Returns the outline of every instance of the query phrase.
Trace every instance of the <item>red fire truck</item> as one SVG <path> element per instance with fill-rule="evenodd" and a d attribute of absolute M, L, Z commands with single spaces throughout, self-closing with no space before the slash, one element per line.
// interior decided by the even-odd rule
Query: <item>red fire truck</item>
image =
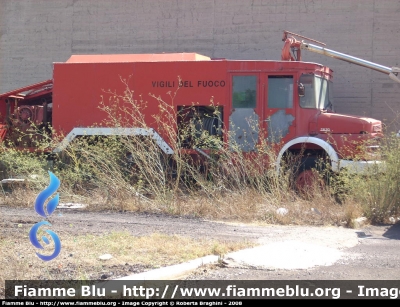
<path fill-rule="evenodd" d="M 227 146 L 234 142 L 246 153 L 256 152 L 261 138 L 276 149 L 276 168 L 279 172 L 282 161 L 288 154 L 300 156 L 308 161 L 297 175 L 297 184 L 302 185 L 312 176 L 312 169 L 318 156 L 327 158 L 333 172 L 339 172 L 342 168 L 361 173 L 367 166 L 380 162 L 374 153 L 379 147 L 379 139 L 383 136 L 381 121 L 367 117 L 339 114 L 334 112 L 332 84 L 333 77 L 331 68 L 319 64 L 301 61 L 301 48 L 313 51 L 386 73 L 395 81 L 400 81 L 397 77 L 398 68 L 390 68 L 327 49 L 323 47 L 297 40 L 295 34 L 285 31 L 281 61 L 261 60 L 240 60 L 214 59 L 195 53 L 147 54 L 72 55 L 66 62 L 54 63 L 52 79 L 8 92 L 0 95 L 0 140 L 21 149 L 34 150 L 39 136 L 29 134 L 21 137 L 21 133 L 29 131 L 33 127 L 52 127 L 53 138 L 63 136 L 63 140 L 52 151 L 59 154 L 76 137 L 87 135 L 141 135 L 151 137 L 165 154 L 172 155 L 178 150 L 184 150 L 193 154 L 207 157 L 208 147 L 193 147 L 192 142 L 182 142 L 182 148 L 172 148 L 169 136 L 164 133 L 154 119 L 160 112 L 156 97 L 162 97 L 166 102 L 169 98 L 176 115 L 176 126 L 178 130 L 182 123 L 192 120 L 202 124 L 196 125 L 200 135 L 202 131 L 221 139 Z M 105 113 L 99 107 L 99 102 L 109 93 L 124 93 L 127 85 L 137 98 L 148 101 L 147 106 L 142 112 L 147 124 L 140 127 L 127 122 L 123 127 L 98 125 L 105 120 Z M 370 154 L 361 156 L 361 148 L 366 145 Z M 178 90 L 177 94 L 173 99 L 166 93 Z M 121 79 L 128 80 L 126 85 Z"/>

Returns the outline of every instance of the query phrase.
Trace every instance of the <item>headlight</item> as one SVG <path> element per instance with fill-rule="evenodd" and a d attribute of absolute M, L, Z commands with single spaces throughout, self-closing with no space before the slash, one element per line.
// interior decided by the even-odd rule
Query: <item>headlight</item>
<path fill-rule="evenodd" d="M 379 125 L 374 125 L 372 130 L 374 131 L 372 132 L 382 132 L 382 127 L 379 123 Z"/>

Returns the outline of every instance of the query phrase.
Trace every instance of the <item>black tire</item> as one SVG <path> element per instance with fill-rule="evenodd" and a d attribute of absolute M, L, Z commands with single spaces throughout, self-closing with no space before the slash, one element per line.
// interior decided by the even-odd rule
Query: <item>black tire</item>
<path fill-rule="evenodd" d="M 285 162 L 290 169 L 292 179 L 291 180 L 291 184 L 294 190 L 299 192 L 304 191 L 306 185 L 314 185 L 316 180 L 318 180 L 321 187 L 325 186 L 329 182 L 330 172 L 329 160 L 322 154 L 312 154 L 302 155 L 294 153 L 289 153 L 285 158 Z"/>

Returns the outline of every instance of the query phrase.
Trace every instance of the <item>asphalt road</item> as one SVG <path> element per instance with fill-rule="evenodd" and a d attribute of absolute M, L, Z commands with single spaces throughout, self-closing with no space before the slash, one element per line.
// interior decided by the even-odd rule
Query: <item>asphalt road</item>
<path fill-rule="evenodd" d="M 354 246 L 335 249 L 317 250 L 317 257 L 313 256 L 309 243 L 303 243 L 304 251 L 293 252 L 294 241 L 287 241 L 289 256 L 281 251 L 282 264 L 266 261 L 267 267 L 255 266 L 249 266 L 244 257 L 243 262 L 238 262 L 228 257 L 221 265 L 200 268 L 187 278 L 190 279 L 247 280 L 400 280 L 400 224 L 385 226 L 367 226 L 361 229 L 352 230 L 358 241 Z M 310 259 L 315 258 L 315 265 L 304 265 L 304 259 L 307 255 Z M 259 253 L 257 257 L 268 258 L 268 248 L 263 255 Z M 327 264 L 323 265 L 324 257 L 329 260 Z M 315 241 L 314 247 L 322 243 Z M 307 248 L 310 254 L 304 253 Z M 339 256 L 332 261 L 333 256 Z M 286 263 L 285 269 L 285 260 L 293 264 Z M 300 238 L 298 242 L 305 242 Z"/>
<path fill-rule="evenodd" d="M 198 268 L 188 279 L 250 279 L 293 280 L 297 279 L 324 280 L 394 280 L 400 279 L 400 224 L 381 226 L 367 226 L 361 229 L 349 229 L 341 227 L 314 227 L 308 226 L 254 225 L 209 221 L 196 218 L 178 217 L 150 214 L 103 212 L 87 212 L 76 210 L 58 209 L 50 222 L 57 226 L 57 231 L 80 234 L 89 233 L 98 233 L 124 230 L 140 236 L 157 232 L 199 238 L 206 238 L 230 241 L 247 240 L 261 245 L 258 249 L 239 255 L 224 255 L 224 264 Z M 37 220 L 32 208 L 13 208 L 0 206 L 0 236 L 7 237 L 18 231 L 18 224 L 35 224 Z M 69 224 L 75 225 L 72 229 Z"/>

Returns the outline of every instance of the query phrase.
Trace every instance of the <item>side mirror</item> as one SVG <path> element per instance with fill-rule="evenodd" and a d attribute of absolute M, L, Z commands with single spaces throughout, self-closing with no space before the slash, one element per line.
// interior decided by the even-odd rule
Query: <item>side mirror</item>
<path fill-rule="evenodd" d="M 305 96 L 305 88 L 303 84 L 302 83 L 298 83 L 298 95 L 301 97 Z"/>

